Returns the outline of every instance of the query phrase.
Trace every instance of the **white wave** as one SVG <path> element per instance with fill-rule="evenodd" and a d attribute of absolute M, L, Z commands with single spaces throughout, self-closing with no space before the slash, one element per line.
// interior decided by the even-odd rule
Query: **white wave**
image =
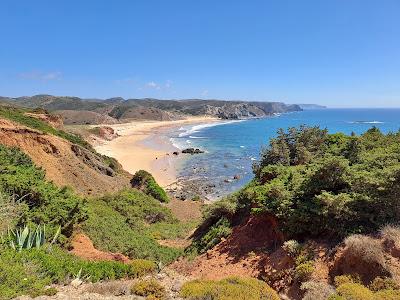
<path fill-rule="evenodd" d="M 207 137 L 197 136 L 191 136 L 190 134 L 189 138 L 194 139 L 207 139 Z"/>
<path fill-rule="evenodd" d="M 347 123 L 356 124 L 384 124 L 384 122 L 378 121 L 352 121 Z"/>
<path fill-rule="evenodd" d="M 241 145 L 240 148 L 245 148 L 245 146 Z"/>
<path fill-rule="evenodd" d="M 179 134 L 179 137 L 183 137 L 191 135 L 191 134 L 196 133 L 206 128 L 208 128 L 223 125 L 245 121 L 243 120 L 230 120 L 232 121 L 218 122 L 214 123 L 210 123 L 195 125 L 187 129 L 186 130 L 186 131 Z"/>

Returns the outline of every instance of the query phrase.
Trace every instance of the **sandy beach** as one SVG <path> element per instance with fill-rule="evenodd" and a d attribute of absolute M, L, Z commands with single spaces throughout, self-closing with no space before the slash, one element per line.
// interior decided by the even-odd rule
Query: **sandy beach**
<path fill-rule="evenodd" d="M 103 125 L 113 128 L 119 136 L 115 139 L 110 141 L 102 141 L 94 145 L 97 152 L 117 159 L 122 165 L 124 169 L 133 174 L 141 169 L 151 172 L 159 184 L 165 187 L 176 181 L 176 168 L 184 156 L 181 154 L 177 156 L 172 154 L 172 152 L 179 150 L 173 146 L 165 134 L 175 128 L 179 129 L 182 125 L 210 123 L 216 122 L 220 119 L 207 117 L 191 117 L 186 119 L 173 121 L 133 121 L 128 123 L 109 125 Z"/>

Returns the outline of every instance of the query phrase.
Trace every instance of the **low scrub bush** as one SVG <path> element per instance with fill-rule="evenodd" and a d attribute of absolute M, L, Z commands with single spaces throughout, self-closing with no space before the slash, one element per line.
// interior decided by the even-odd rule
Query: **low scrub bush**
<path fill-rule="evenodd" d="M 141 259 L 135 259 L 137 260 L 132 260 L 130 263 L 131 268 L 131 272 L 135 277 L 139 277 L 155 272 L 157 268 L 155 262 L 147 260 Z"/>
<path fill-rule="evenodd" d="M 161 300 L 166 299 L 167 294 L 166 293 L 165 289 L 157 280 L 153 279 L 148 279 L 146 280 L 141 280 L 137 282 L 132 285 L 131 292 L 136 295 L 147 297 L 147 299 Z"/>
<path fill-rule="evenodd" d="M 0 192 L 18 200 L 19 209 L 18 218 L 16 221 L 17 225 L 46 224 L 49 235 L 53 235 L 61 225 L 61 241 L 72 234 L 75 225 L 85 220 L 87 216 L 86 206 L 84 200 L 77 196 L 69 188 L 59 188 L 52 183 L 45 180 L 45 174 L 43 170 L 36 167 L 28 156 L 17 149 L 0 145 L 0 164 L 1 168 L 0 177 Z"/>
<path fill-rule="evenodd" d="M 132 261 L 132 264 L 124 264 L 120 262 L 110 261 L 86 261 L 65 252 L 55 245 L 50 248 L 45 247 L 38 249 L 23 250 L 19 252 L 9 249 L 0 252 L 0 299 L 10 299 L 19 295 L 30 295 L 35 296 L 48 294 L 51 290 L 44 288 L 48 285 L 54 283 L 63 284 L 67 283 L 79 274 L 81 278 L 86 278 L 92 282 L 104 280 L 110 280 L 126 278 L 136 278 L 154 272 L 155 268 L 154 262 L 142 260 Z"/>
<path fill-rule="evenodd" d="M 312 274 L 314 271 L 314 263 L 311 261 L 307 261 L 297 265 L 295 269 L 295 279 L 299 281 L 300 282 L 304 282 L 310 279 Z"/>
<path fill-rule="evenodd" d="M 400 290 L 386 289 L 385 290 L 381 290 L 374 293 L 375 300 L 400 300 Z"/>
<path fill-rule="evenodd" d="M 380 236 L 384 239 L 385 243 L 389 246 L 394 246 L 398 248 L 400 248 L 400 227 L 397 226 L 387 225 L 381 229 L 380 232 Z"/>
<path fill-rule="evenodd" d="M 308 281 L 301 284 L 301 290 L 305 291 L 305 293 L 302 299 L 303 300 L 324 300 L 328 299 L 331 295 L 335 294 L 335 290 L 334 287 L 324 282 L 310 281 Z"/>
<path fill-rule="evenodd" d="M 168 263 L 176 259 L 182 252 L 182 250 L 161 246 L 153 237 L 151 231 L 152 225 L 156 225 L 161 219 L 165 227 L 168 222 L 173 228 L 177 222 L 172 216 L 170 211 L 166 208 L 161 206 L 158 201 L 136 190 L 127 190 L 116 194 L 106 196 L 98 200 L 93 200 L 88 203 L 89 209 L 89 218 L 83 225 L 83 229 L 91 239 L 96 247 L 104 251 L 119 252 L 124 254 L 132 258 L 147 259 Z M 146 223 L 146 219 L 151 218 L 152 224 Z"/>
<path fill-rule="evenodd" d="M 350 255 L 359 258 L 367 263 L 371 264 L 375 264 L 383 267 L 385 266 L 384 251 L 380 241 L 367 236 L 361 235 L 351 235 L 344 240 L 346 247 L 346 252 Z"/>
<path fill-rule="evenodd" d="M 340 299 L 347 300 L 375 300 L 378 298 L 375 298 L 374 293 L 371 291 L 366 287 L 360 284 L 354 283 L 346 283 L 337 287 L 336 292 L 337 294 L 328 298 L 330 300 L 342 300 Z"/>
<path fill-rule="evenodd" d="M 288 240 L 283 243 L 282 247 L 289 256 L 293 258 L 297 257 L 300 253 L 302 249 L 301 245 L 295 240 Z"/>
<path fill-rule="evenodd" d="M 158 185 L 153 176 L 148 172 L 144 170 L 140 170 L 136 172 L 131 180 L 131 183 L 132 187 L 136 188 L 162 202 L 169 202 L 169 199 L 164 189 Z"/>
<path fill-rule="evenodd" d="M 354 283 L 361 284 L 361 280 L 359 276 L 358 275 L 354 275 L 346 274 L 348 275 L 343 275 L 335 276 L 334 281 L 334 285 L 337 287 L 343 284 L 352 283 Z"/>
<path fill-rule="evenodd" d="M 21 216 L 22 210 L 22 206 L 19 201 L 15 199 L 15 196 L 10 195 L 0 190 L 0 235 L 6 232 L 10 228 L 14 228 Z"/>
<path fill-rule="evenodd" d="M 381 278 L 383 277 L 376 277 L 369 285 L 369 289 L 373 291 L 376 291 L 389 289 L 396 290 L 400 288 L 396 281 L 394 279 L 387 277 Z"/>
<path fill-rule="evenodd" d="M 253 278 L 247 278 L 231 277 L 219 281 L 203 280 L 197 280 L 188 282 L 183 285 L 180 292 L 180 296 L 185 299 L 194 300 L 206 300 L 210 299 L 217 300 L 233 299 L 240 300 L 279 300 L 280 298 L 276 292 L 264 282 Z"/>

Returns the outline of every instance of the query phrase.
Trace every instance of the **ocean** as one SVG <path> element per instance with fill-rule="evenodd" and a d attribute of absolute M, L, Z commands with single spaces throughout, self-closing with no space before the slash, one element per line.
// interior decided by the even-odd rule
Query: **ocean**
<path fill-rule="evenodd" d="M 178 132 L 171 134 L 170 138 L 173 144 L 181 149 L 191 147 L 199 148 L 207 152 L 203 154 L 192 155 L 179 167 L 178 176 L 184 178 L 199 179 L 207 181 L 215 187 L 215 192 L 207 196 L 211 199 L 217 199 L 239 189 L 252 179 L 252 164 L 258 160 L 261 148 L 268 145 L 270 139 L 275 136 L 278 129 L 283 128 L 296 127 L 301 125 L 318 126 L 322 128 L 327 128 L 330 133 L 342 132 L 348 134 L 354 132 L 359 135 L 375 125 L 383 132 L 397 132 L 400 128 L 400 109 L 315 109 L 283 114 L 261 119 L 255 119 L 236 121 L 228 121 L 219 123 L 180 127 Z"/>

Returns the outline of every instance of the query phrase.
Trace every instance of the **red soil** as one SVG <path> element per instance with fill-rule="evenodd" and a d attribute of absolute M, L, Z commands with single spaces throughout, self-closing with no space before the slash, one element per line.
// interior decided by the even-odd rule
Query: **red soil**
<path fill-rule="evenodd" d="M 129 263 L 129 258 L 119 253 L 104 252 L 96 249 L 93 244 L 91 240 L 83 233 L 79 233 L 74 236 L 72 240 L 72 249 L 70 252 L 75 255 L 84 259 L 98 261 L 96 260 L 119 261 L 125 263 Z"/>
<path fill-rule="evenodd" d="M 221 279 L 230 276 L 245 276 L 258 277 L 272 272 L 276 272 L 287 268 L 292 264 L 292 260 L 287 256 L 283 250 L 277 247 L 282 241 L 282 234 L 278 232 L 275 219 L 269 216 L 266 215 L 262 216 L 251 216 L 246 222 L 234 228 L 231 235 L 206 253 L 198 257 L 192 262 L 181 260 L 171 266 L 179 271 L 196 278 L 215 279 Z"/>

